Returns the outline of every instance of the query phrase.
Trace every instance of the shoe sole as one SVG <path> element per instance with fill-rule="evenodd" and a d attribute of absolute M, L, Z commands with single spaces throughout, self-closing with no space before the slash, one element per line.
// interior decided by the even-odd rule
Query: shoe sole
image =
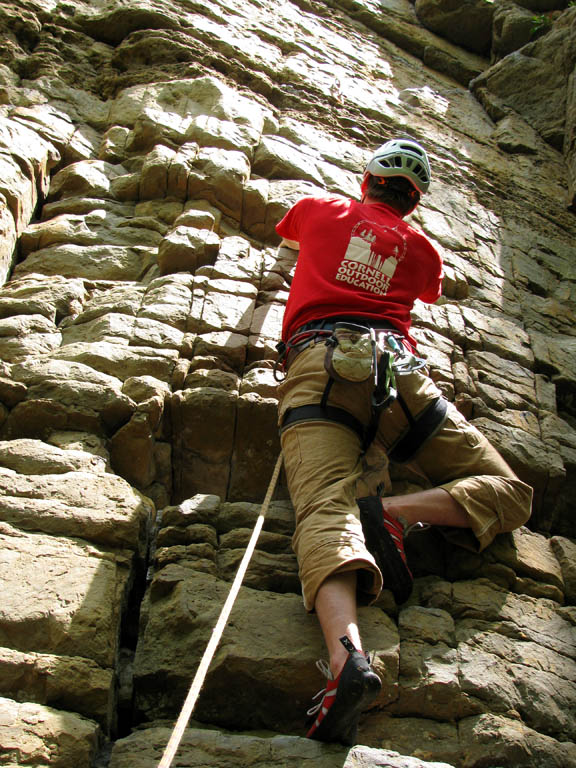
<path fill-rule="evenodd" d="M 360 676 L 357 669 L 352 666 L 349 672 L 343 671 L 335 700 L 328 712 L 310 738 L 325 742 L 340 743 L 345 746 L 353 746 L 356 742 L 357 725 L 363 710 L 367 708 L 377 697 L 381 689 L 381 680 L 370 668 Z"/>
<path fill-rule="evenodd" d="M 360 509 L 360 517 L 367 548 L 374 557 L 383 577 L 383 587 L 391 590 L 397 604 L 404 603 L 410 596 L 412 592 L 413 582 L 412 576 L 398 551 L 390 534 L 384 525 L 381 504 L 378 497 L 364 499 L 356 499 Z"/>

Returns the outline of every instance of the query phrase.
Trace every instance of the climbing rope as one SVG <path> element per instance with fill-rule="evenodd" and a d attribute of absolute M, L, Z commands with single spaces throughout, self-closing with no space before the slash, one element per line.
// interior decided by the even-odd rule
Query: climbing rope
<path fill-rule="evenodd" d="M 255 548 L 278 478 L 282 463 L 282 454 L 280 452 L 259 514 L 249 542 L 224 605 L 202 658 L 179 716 L 174 727 L 158 768 L 170 768 L 179 746 L 186 727 L 194 709 L 208 670 L 227 623 Z"/>

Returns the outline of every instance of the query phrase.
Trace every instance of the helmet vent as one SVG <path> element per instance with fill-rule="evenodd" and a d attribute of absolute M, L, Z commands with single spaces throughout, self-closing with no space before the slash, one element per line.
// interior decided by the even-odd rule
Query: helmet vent
<path fill-rule="evenodd" d="M 428 176 L 425 170 L 422 165 L 419 163 L 413 167 L 413 171 L 421 178 L 425 181 L 429 180 L 428 179 Z"/>
<path fill-rule="evenodd" d="M 423 156 L 423 152 L 414 144 L 402 144 L 401 147 L 402 150 L 407 152 L 411 152 Z"/>

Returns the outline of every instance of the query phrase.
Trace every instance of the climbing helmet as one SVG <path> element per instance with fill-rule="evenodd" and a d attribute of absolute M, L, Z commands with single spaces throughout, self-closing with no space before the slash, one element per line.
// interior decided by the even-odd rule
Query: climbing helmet
<path fill-rule="evenodd" d="M 394 139 L 386 142 L 376 150 L 367 164 L 365 172 L 377 176 L 387 177 L 398 176 L 407 178 L 422 194 L 428 190 L 430 183 L 430 166 L 426 151 L 416 141 L 409 139 Z"/>

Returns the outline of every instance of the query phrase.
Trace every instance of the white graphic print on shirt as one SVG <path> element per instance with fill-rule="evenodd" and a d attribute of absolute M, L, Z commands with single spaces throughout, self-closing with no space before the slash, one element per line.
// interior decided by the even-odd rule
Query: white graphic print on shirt
<path fill-rule="evenodd" d="M 336 279 L 345 282 L 358 288 L 372 292 L 379 295 L 386 295 L 398 264 L 405 257 L 406 249 L 406 239 L 394 228 L 365 220 L 357 223 L 352 230 L 350 240 L 344 257 L 336 273 Z"/>

